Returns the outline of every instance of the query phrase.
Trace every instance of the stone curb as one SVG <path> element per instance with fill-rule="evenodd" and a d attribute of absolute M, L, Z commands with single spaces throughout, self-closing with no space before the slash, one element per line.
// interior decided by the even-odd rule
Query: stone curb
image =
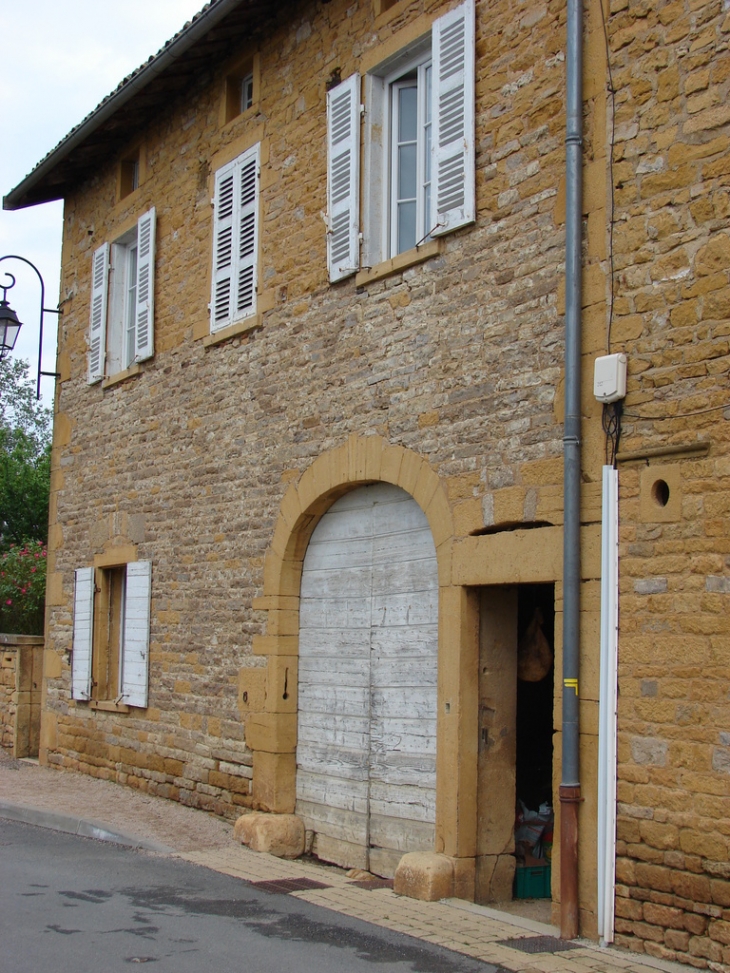
<path fill-rule="evenodd" d="M 94 821 L 42 810 L 26 806 L 0 801 L 0 817 L 57 831 L 118 844 L 123 846 L 165 854 L 173 854 L 175 849 L 160 843 L 109 830 L 101 824 Z"/>

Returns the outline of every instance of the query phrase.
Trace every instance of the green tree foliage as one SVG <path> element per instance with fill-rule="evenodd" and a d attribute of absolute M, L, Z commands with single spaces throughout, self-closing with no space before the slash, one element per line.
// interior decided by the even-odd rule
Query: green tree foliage
<path fill-rule="evenodd" d="M 51 412 L 36 400 L 35 383 L 28 376 L 28 363 L 19 359 L 6 359 L 0 362 L 0 551 L 8 550 L 11 545 L 22 545 L 29 541 L 47 542 L 50 483 Z"/>

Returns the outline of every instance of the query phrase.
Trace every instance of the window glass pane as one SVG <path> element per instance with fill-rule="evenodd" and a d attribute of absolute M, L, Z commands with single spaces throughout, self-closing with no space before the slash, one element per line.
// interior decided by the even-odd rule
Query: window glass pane
<path fill-rule="evenodd" d="M 398 116 L 399 120 L 398 131 L 398 142 L 415 141 L 417 137 L 417 88 L 414 86 L 400 88 L 398 93 L 399 97 Z"/>
<path fill-rule="evenodd" d="M 398 251 L 400 253 L 414 247 L 416 243 L 416 200 L 408 202 L 400 203 L 398 206 Z"/>
<path fill-rule="evenodd" d="M 415 144 L 408 144 L 399 146 L 398 153 L 398 199 L 415 199 L 417 192 L 417 175 L 416 170 L 417 148 Z"/>
<path fill-rule="evenodd" d="M 241 80 L 241 103 L 240 107 L 241 111 L 244 111 L 252 106 L 253 102 L 253 75 L 249 74 Z"/>
<path fill-rule="evenodd" d="M 136 319 L 137 287 L 137 259 L 138 255 L 137 246 L 129 248 L 128 253 L 127 276 L 127 295 L 125 341 L 124 367 L 128 366 L 133 362 L 135 355 Z"/>

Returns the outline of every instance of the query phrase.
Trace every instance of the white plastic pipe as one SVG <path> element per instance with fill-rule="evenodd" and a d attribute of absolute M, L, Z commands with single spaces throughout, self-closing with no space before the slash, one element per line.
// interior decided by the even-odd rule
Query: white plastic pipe
<path fill-rule="evenodd" d="M 601 600 L 600 688 L 598 758 L 598 933 L 602 943 L 610 943 L 614 940 L 616 837 L 617 712 L 618 684 L 618 471 L 608 465 L 603 468 Z"/>

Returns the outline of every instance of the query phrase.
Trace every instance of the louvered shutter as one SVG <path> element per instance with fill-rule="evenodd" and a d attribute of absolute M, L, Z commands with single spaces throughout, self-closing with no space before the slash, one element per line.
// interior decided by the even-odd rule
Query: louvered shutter
<path fill-rule="evenodd" d="M 359 269 L 359 179 L 360 157 L 360 75 L 356 73 L 327 93 L 328 155 L 328 261 L 329 279 L 333 282 L 353 274 Z"/>
<path fill-rule="evenodd" d="M 211 308 L 211 331 L 217 331 L 256 312 L 259 200 L 259 147 L 257 145 L 216 172 L 214 210 L 213 290 Z"/>
<path fill-rule="evenodd" d="M 235 164 L 231 163 L 216 171 L 214 205 L 213 277 L 211 312 L 211 331 L 219 330 L 230 323 L 232 316 L 232 287 L 234 271 L 233 248 L 234 215 L 235 201 Z"/>
<path fill-rule="evenodd" d="M 121 701 L 130 706 L 147 707 L 151 579 L 151 562 L 142 561 L 128 564 L 126 571 L 126 583 L 124 605 L 123 635 L 121 659 L 120 690 Z"/>
<path fill-rule="evenodd" d="M 156 212 L 154 207 L 139 218 L 137 233 L 137 272 L 135 330 L 135 361 L 141 361 L 151 357 L 154 352 L 154 275 Z"/>
<path fill-rule="evenodd" d="M 108 292 L 109 244 L 105 243 L 95 251 L 92 260 L 92 273 L 91 306 L 88 363 L 88 383 L 92 384 L 102 379 L 104 375 L 106 346 L 106 331 Z"/>
<path fill-rule="evenodd" d="M 236 283 L 234 319 L 239 319 L 255 313 L 256 304 L 258 234 L 258 217 L 259 151 L 257 146 L 245 153 L 237 162 L 235 183 L 237 196 L 235 245 L 236 263 L 235 279 Z"/>
<path fill-rule="evenodd" d="M 93 633 L 94 568 L 88 567 L 76 570 L 75 575 L 73 633 L 72 672 L 72 698 L 80 700 L 89 700 L 91 693 L 92 654 Z"/>
<path fill-rule="evenodd" d="M 432 38 L 433 60 L 433 104 L 434 134 L 432 149 L 434 190 L 432 196 L 432 223 L 436 228 L 432 235 L 441 235 L 475 220 L 474 92 L 475 86 L 475 65 L 474 1 L 464 3 L 434 22 Z"/>

